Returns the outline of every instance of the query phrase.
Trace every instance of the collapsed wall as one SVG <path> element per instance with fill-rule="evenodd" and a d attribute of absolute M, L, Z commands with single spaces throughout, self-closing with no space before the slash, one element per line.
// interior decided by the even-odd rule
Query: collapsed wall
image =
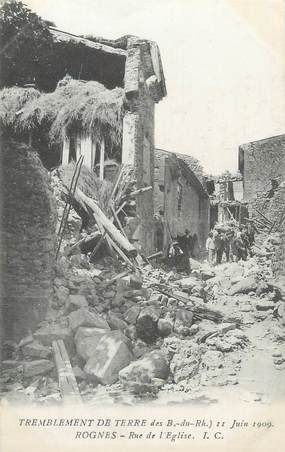
<path fill-rule="evenodd" d="M 36 152 L 24 145 L 13 141 L 2 141 L 1 146 L 2 169 L 1 186 L 1 216 L 2 220 L 1 231 L 1 264 L 2 268 L 1 295 L 2 338 L 18 340 L 33 330 L 45 316 L 52 293 L 55 246 L 56 208 L 49 181 L 49 176 L 42 164 Z"/>

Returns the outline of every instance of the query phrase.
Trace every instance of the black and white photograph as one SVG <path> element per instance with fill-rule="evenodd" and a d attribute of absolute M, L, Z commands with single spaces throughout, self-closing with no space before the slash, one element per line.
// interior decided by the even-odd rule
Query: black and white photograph
<path fill-rule="evenodd" d="M 284 0 L 18 0 L 0 1 L 0 172 L 1 254 L 0 258 L 1 326 L 0 403 L 4 434 L 10 410 L 16 410 L 18 428 L 29 431 L 29 442 L 36 429 L 74 427 L 78 452 L 100 447 L 99 440 L 123 443 L 130 439 L 151 450 L 165 450 L 165 444 L 185 450 L 200 450 L 195 441 L 225 440 L 236 430 L 250 428 L 264 435 L 284 434 L 271 419 L 269 408 L 285 402 L 285 19 Z M 212 422 L 193 415 L 198 410 L 216 409 L 222 417 L 224 403 L 231 420 L 226 424 L 214 417 L 216 427 L 227 427 L 229 433 L 212 428 Z M 23 449 L 10 432 L 2 452 L 33 452 L 31 446 Z M 235 450 L 269 451 L 265 437 L 260 443 L 252 436 L 248 448 Z M 168 424 L 146 422 L 157 408 L 168 417 Z M 244 410 L 242 417 L 233 411 L 240 406 L 263 414 L 248 421 Z M 116 413 L 114 419 L 96 418 L 96 409 Z M 35 437 L 35 451 L 76 450 L 62 447 L 36 449 L 39 436 Z M 83 410 L 93 410 L 93 424 L 82 419 Z M 184 409 L 179 422 L 171 421 L 171 411 Z M 32 409 L 51 414 L 31 418 L 25 411 Z M 123 413 L 139 409 L 141 413 L 135 421 Z M 64 408 L 69 415 L 59 419 L 55 410 Z M 143 438 L 139 428 L 152 426 Z M 185 419 L 185 410 L 191 412 L 191 419 Z M 130 428 L 125 434 L 116 428 Z"/>

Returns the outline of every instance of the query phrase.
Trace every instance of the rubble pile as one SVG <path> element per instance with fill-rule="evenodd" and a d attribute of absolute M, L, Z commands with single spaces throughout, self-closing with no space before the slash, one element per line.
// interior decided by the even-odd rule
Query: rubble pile
<path fill-rule="evenodd" d="M 206 387 L 232 385 L 239 385 L 239 374 L 244 358 L 257 347 L 252 338 L 252 329 L 258 322 L 265 322 L 267 334 L 273 345 L 272 360 L 277 369 L 283 370 L 285 365 L 285 354 L 282 348 L 285 340 L 285 298 L 284 283 L 275 279 L 272 267 L 275 251 L 280 245 L 280 237 L 277 233 L 257 236 L 253 257 L 245 261 L 223 263 L 212 268 L 206 263 L 193 262 L 191 275 L 187 276 L 149 264 L 130 266 L 122 259 L 108 256 L 91 263 L 90 256 L 81 253 L 79 248 L 72 254 L 65 253 L 64 246 L 57 262 L 54 283 L 54 295 L 46 320 L 39 325 L 38 329 L 18 343 L 5 342 L 1 376 L 3 398 L 20 401 L 27 400 L 38 403 L 60 403 L 65 397 L 66 388 L 61 382 L 63 373 L 59 366 L 59 359 L 55 356 L 56 344 L 63 340 L 66 371 L 74 380 L 74 386 L 82 400 L 90 403 L 100 399 L 100 394 L 120 396 L 120 401 L 130 393 L 134 397 L 158 397 L 160 393 L 181 391 L 191 394 Z M 69 219 L 65 244 L 79 232 L 80 219 L 73 212 Z"/>

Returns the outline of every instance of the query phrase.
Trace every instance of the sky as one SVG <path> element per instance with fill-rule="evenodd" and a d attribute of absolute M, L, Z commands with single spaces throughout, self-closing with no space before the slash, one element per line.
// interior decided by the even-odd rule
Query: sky
<path fill-rule="evenodd" d="M 170 151 L 192 155 L 200 160 L 207 173 L 218 174 L 226 170 L 233 171 L 238 170 L 238 146 L 247 142 L 285 133 L 285 6 L 283 0 L 77 0 L 22 0 L 25 4 L 44 18 L 53 21 L 58 28 L 76 34 L 91 34 L 108 38 L 117 38 L 126 34 L 132 34 L 157 42 L 160 48 L 166 81 L 168 96 L 156 106 L 155 129 L 156 146 Z"/>

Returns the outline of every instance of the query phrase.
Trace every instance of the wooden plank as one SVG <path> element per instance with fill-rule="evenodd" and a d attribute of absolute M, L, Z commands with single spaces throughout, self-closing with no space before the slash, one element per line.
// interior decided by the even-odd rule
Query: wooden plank
<path fill-rule="evenodd" d="M 105 282 L 104 287 L 106 287 L 112 284 L 119 279 L 124 277 L 128 275 L 129 274 L 131 270 L 126 270 L 128 271 L 125 271 L 116 275 L 116 276 Z"/>
<path fill-rule="evenodd" d="M 257 209 L 254 210 L 259 214 L 259 215 L 263 217 L 263 219 L 271 225 L 272 223 L 264 214 Z"/>
<path fill-rule="evenodd" d="M 76 242 L 76 243 L 71 246 L 68 247 L 65 252 L 66 255 L 69 255 L 72 250 L 84 243 L 86 244 L 94 238 L 98 236 L 99 235 L 101 235 L 99 231 L 95 231 L 97 232 L 92 233 L 86 237 L 82 238 Z"/>
<path fill-rule="evenodd" d="M 116 214 L 114 207 L 113 203 L 112 205 L 111 203 L 110 207 L 113 214 L 113 218 L 114 218 L 117 224 L 118 225 L 121 232 L 125 237 L 127 237 L 122 225 L 117 215 Z"/>
<path fill-rule="evenodd" d="M 76 193 L 79 198 L 93 211 L 93 214 L 96 221 L 98 220 L 111 238 L 125 251 L 127 255 L 136 257 L 137 253 L 137 250 L 129 241 L 114 225 L 110 219 L 108 219 L 99 207 L 94 200 L 85 195 L 78 187 Z"/>
<path fill-rule="evenodd" d="M 78 386 L 72 368 L 65 346 L 62 340 L 54 341 L 53 340 L 52 344 L 55 362 L 57 370 L 59 387 L 61 394 L 62 399 L 64 403 L 81 403 L 82 401 Z"/>
<path fill-rule="evenodd" d="M 234 218 L 231 212 L 227 206 L 226 209 L 231 219 L 235 219 Z"/>
<path fill-rule="evenodd" d="M 112 192 L 110 197 L 109 202 L 113 201 L 113 199 L 115 195 L 117 189 L 123 174 L 125 167 L 124 165 L 123 165 L 120 170 L 119 174 L 117 176 L 116 181 L 113 187 Z"/>
<path fill-rule="evenodd" d="M 150 260 L 154 259 L 158 257 L 162 257 L 163 256 L 163 252 L 162 251 L 158 251 L 160 252 L 157 252 L 149 256 L 147 256 L 147 259 Z"/>
<path fill-rule="evenodd" d="M 133 263 L 130 260 L 119 247 L 112 239 L 107 233 L 106 238 L 106 239 L 115 250 L 126 263 L 128 265 L 132 267 L 133 268 L 135 267 Z"/>
<path fill-rule="evenodd" d="M 151 189 L 152 191 L 152 186 L 149 186 L 145 187 L 135 190 L 132 192 L 128 194 L 123 196 L 122 199 L 125 199 L 136 196 L 139 194 L 150 191 Z"/>
<path fill-rule="evenodd" d="M 122 209 L 123 211 L 123 209 L 127 203 L 125 200 L 121 205 L 121 207 L 120 205 L 116 211 L 117 216 L 118 214 Z"/>

